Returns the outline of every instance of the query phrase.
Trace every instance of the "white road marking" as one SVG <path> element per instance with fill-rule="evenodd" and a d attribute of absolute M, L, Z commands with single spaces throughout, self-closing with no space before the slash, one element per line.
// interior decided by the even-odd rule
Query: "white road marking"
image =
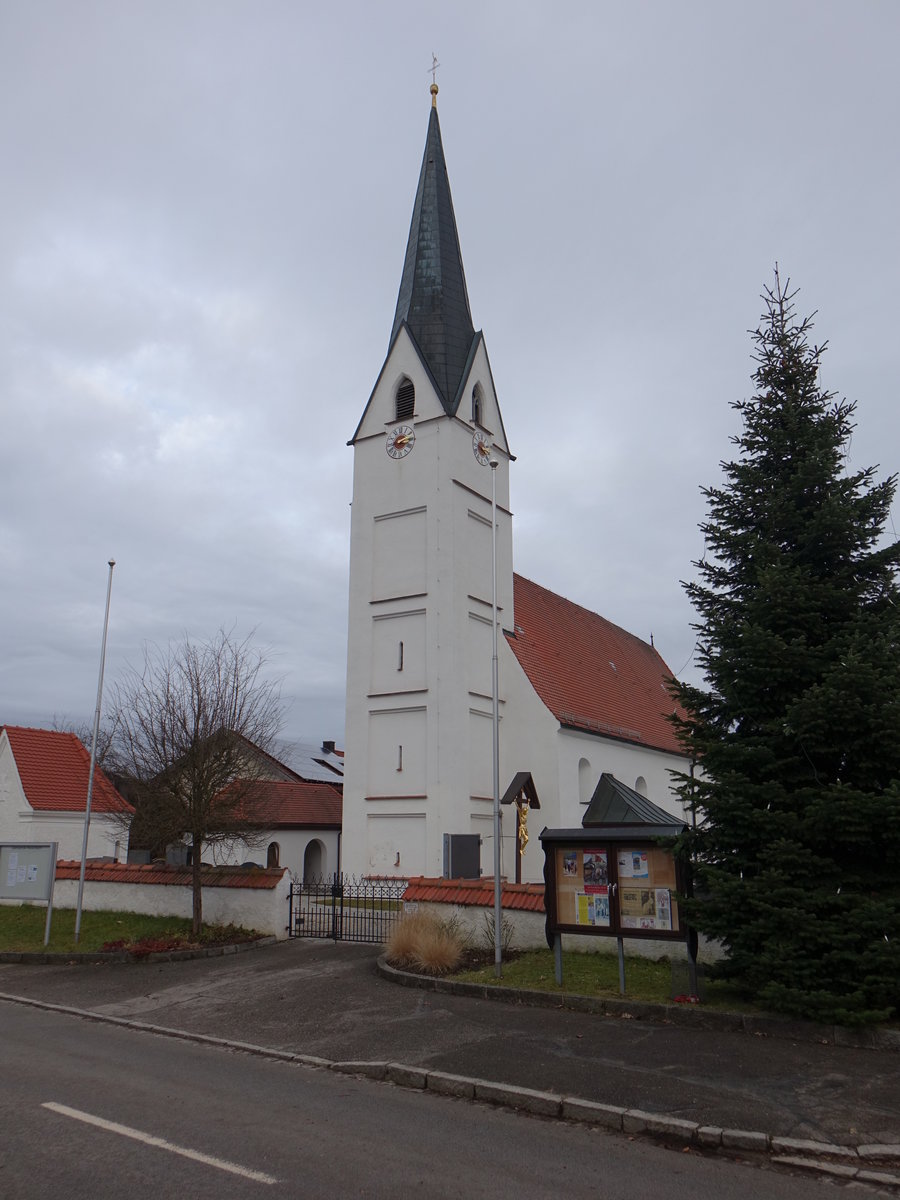
<path fill-rule="evenodd" d="M 277 1179 L 264 1173 L 243 1167 L 237 1164 L 187 1148 L 178 1146 L 166 1140 L 55 1102 L 43 1102 L 42 1107 L 104 1130 L 115 1133 L 150 1146 L 160 1148 L 181 1156 L 254 1181 L 271 1185 L 277 1183 Z"/>

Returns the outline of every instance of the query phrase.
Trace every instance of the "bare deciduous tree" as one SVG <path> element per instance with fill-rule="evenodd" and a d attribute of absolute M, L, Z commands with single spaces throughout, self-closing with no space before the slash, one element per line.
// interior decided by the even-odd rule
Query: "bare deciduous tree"
<path fill-rule="evenodd" d="M 251 646 L 251 639 L 237 640 L 223 628 L 208 642 L 195 643 L 187 637 L 164 650 L 156 646 L 145 647 L 143 670 L 130 669 L 114 688 L 113 701 L 116 728 L 114 758 L 129 781 L 129 794 L 152 812 L 158 836 L 166 841 L 187 834 L 192 841 L 193 931 L 199 934 L 202 924 L 201 860 L 204 846 L 252 840 L 265 818 L 253 805 L 254 784 L 259 772 L 259 756 L 248 752 L 246 741 L 268 753 L 281 727 L 280 682 L 265 678 L 266 657 Z"/>

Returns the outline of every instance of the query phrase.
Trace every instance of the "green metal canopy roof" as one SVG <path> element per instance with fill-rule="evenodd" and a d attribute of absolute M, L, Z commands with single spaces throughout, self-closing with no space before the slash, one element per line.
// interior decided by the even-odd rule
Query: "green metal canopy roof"
<path fill-rule="evenodd" d="M 390 342 L 392 344 L 401 326 L 405 324 L 417 345 L 438 387 L 444 408 L 452 416 L 458 405 L 458 394 L 475 334 L 470 311 L 461 253 L 436 107 L 432 107 Z"/>
<path fill-rule="evenodd" d="M 618 780 L 610 772 L 603 772 L 582 819 L 582 826 L 586 828 L 611 825 L 636 825 L 666 827 L 675 826 L 678 832 L 683 826 L 671 813 L 667 812 L 627 785 Z"/>

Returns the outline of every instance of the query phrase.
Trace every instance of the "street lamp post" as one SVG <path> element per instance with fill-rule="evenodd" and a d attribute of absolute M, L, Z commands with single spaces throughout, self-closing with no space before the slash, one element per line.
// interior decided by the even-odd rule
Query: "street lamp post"
<path fill-rule="evenodd" d="M 499 684 L 498 639 L 497 572 L 497 529 L 496 474 L 499 461 L 493 454 L 490 461 L 492 488 L 491 504 L 492 514 L 492 713 L 493 735 L 493 823 L 494 845 L 494 937 L 495 975 L 499 978 L 502 974 L 502 911 L 500 805 L 499 780 Z"/>

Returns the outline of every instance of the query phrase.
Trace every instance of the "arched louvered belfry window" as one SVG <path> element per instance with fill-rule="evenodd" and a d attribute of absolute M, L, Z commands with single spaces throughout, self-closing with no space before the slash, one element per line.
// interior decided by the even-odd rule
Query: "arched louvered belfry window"
<path fill-rule="evenodd" d="M 395 420 L 411 420 L 414 414 L 415 398 L 415 389 L 413 383 L 408 377 L 404 377 L 399 383 L 395 398 Z"/>
<path fill-rule="evenodd" d="M 483 417 L 483 391 L 479 382 L 474 387 L 472 393 L 472 423 L 483 426 L 484 422 Z"/>

